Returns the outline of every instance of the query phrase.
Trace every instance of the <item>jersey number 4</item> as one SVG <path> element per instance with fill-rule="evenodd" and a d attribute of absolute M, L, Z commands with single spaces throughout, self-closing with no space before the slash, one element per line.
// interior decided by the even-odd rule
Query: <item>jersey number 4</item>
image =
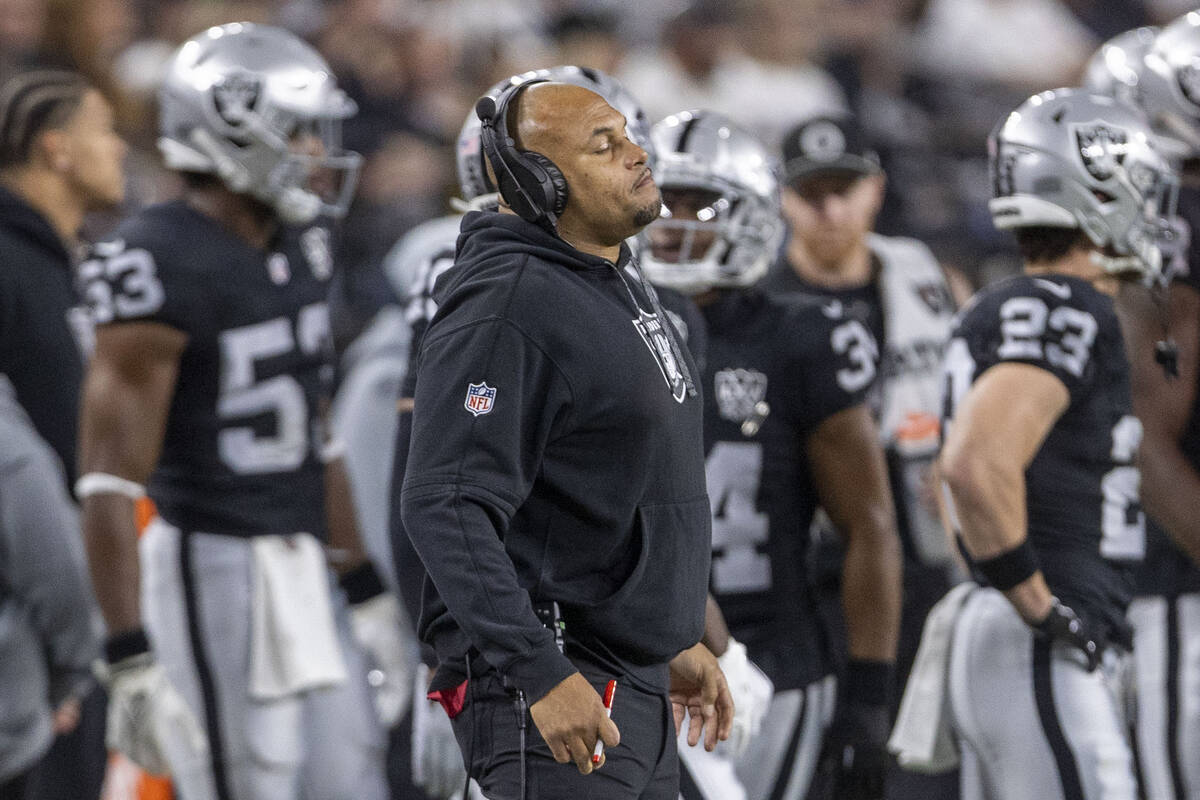
<path fill-rule="evenodd" d="M 763 463 L 762 444 L 755 442 L 735 442 L 717 441 L 706 460 L 706 479 L 712 511 L 713 587 L 718 593 L 737 593 L 764 591 L 771 587 L 771 567 L 769 557 L 759 551 L 759 546 L 767 543 L 769 532 L 768 516 L 757 509 L 758 495 Z"/>

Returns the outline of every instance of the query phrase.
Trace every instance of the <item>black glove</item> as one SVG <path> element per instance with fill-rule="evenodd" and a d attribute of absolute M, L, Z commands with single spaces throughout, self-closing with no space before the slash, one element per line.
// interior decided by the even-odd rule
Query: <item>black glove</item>
<path fill-rule="evenodd" d="M 890 726 L 887 706 L 850 700 L 842 702 L 826 735 L 810 797 L 837 800 L 882 800 L 884 792 L 884 779 L 887 760 L 885 746 Z"/>
<path fill-rule="evenodd" d="M 1104 639 L 1093 627 L 1080 618 L 1072 608 L 1060 602 L 1057 598 L 1053 598 L 1051 609 L 1045 618 L 1032 626 L 1040 635 L 1052 641 L 1061 641 L 1083 653 L 1087 660 L 1087 668 L 1089 672 L 1093 671 L 1100 665 Z"/>

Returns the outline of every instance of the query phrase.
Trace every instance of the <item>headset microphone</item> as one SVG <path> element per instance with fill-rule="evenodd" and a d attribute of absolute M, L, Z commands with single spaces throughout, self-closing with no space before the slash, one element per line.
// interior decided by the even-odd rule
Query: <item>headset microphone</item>
<path fill-rule="evenodd" d="M 497 108 L 495 99 L 488 95 L 484 95 L 478 99 L 475 105 L 475 112 L 480 121 L 486 124 L 490 124 L 496 115 Z"/>

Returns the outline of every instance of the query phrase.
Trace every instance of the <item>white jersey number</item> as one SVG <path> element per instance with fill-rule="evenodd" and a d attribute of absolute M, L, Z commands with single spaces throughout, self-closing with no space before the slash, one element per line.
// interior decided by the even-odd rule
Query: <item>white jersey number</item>
<path fill-rule="evenodd" d="M 834 352 L 845 357 L 850 361 L 850 365 L 837 371 L 836 378 L 839 386 L 847 393 L 853 393 L 866 388 L 874 379 L 876 372 L 876 365 L 879 355 L 878 346 L 874 338 L 862 323 L 857 320 L 850 320 L 835 328 L 831 335 L 831 345 Z"/>
<path fill-rule="evenodd" d="M 1139 502 L 1140 470 L 1133 465 L 1143 434 L 1141 422 L 1133 415 L 1126 415 L 1113 427 L 1111 457 L 1119 464 L 1103 476 L 1101 484 L 1103 497 L 1100 552 L 1105 558 L 1124 559 L 1141 559 L 1145 552 L 1145 517 Z"/>
<path fill-rule="evenodd" d="M 768 541 L 769 529 L 768 516 L 756 509 L 763 462 L 762 445 L 756 442 L 720 442 L 715 443 L 706 461 L 706 479 L 712 511 L 713 587 L 719 593 L 738 593 L 764 591 L 772 586 L 770 558 L 757 549 Z"/>
<path fill-rule="evenodd" d="M 284 374 L 256 381 L 256 364 L 264 360 L 286 355 L 298 347 L 302 353 L 313 355 L 322 351 L 329 333 L 328 311 L 325 303 L 314 303 L 300 310 L 294 336 L 290 319 L 281 317 L 223 332 L 220 336 L 221 366 L 220 394 L 217 403 L 217 414 L 223 420 L 241 420 L 268 415 L 273 418 L 273 435 L 261 435 L 251 424 L 226 427 L 218 435 L 218 450 L 222 461 L 237 474 L 253 474 L 294 470 L 304 462 L 309 448 L 309 414 L 303 388 L 293 376 Z"/>
<path fill-rule="evenodd" d="M 116 319 L 135 318 L 154 313 L 162 306 L 165 296 L 162 284 L 157 275 L 156 266 L 151 254 L 143 249 L 133 249 L 118 253 L 108 258 L 89 260 L 80 265 L 78 272 L 85 299 L 90 307 L 94 324 L 104 324 Z"/>
<path fill-rule="evenodd" d="M 1098 325 L 1092 314 L 1070 306 L 1058 306 L 1051 313 L 1043 300 L 1033 297 L 1013 297 L 1004 302 L 1000 307 L 1002 341 L 996 353 L 1002 359 L 1044 359 L 1078 377 L 1082 375 L 1098 330 Z M 1044 345 L 1042 340 L 1047 328 L 1059 334 L 1057 342 L 1049 342 Z"/>

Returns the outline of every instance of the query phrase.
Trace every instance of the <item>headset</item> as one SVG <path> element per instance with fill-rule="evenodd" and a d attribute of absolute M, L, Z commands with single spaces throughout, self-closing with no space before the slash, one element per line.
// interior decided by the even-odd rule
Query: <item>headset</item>
<path fill-rule="evenodd" d="M 520 92 L 533 84 L 551 82 L 544 77 L 514 83 L 494 98 L 487 94 L 476 101 L 475 112 L 481 122 L 480 140 L 482 148 L 496 175 L 499 192 L 507 205 L 521 218 L 555 231 L 558 219 L 567 205 L 568 185 L 559 168 L 547 157 L 537 152 L 517 150 L 515 141 L 509 134 L 507 114 L 509 105 Z"/>

